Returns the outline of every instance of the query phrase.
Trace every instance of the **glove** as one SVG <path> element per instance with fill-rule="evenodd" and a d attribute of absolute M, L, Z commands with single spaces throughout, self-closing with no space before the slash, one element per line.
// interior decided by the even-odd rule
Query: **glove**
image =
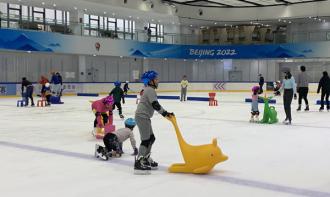
<path fill-rule="evenodd" d="M 294 94 L 294 98 L 296 101 L 297 97 L 297 94 Z"/>
<path fill-rule="evenodd" d="M 134 152 L 135 153 L 131 154 L 135 156 L 138 155 L 138 149 L 136 148 L 134 148 Z"/>
<path fill-rule="evenodd" d="M 174 116 L 174 113 L 170 112 L 164 111 L 162 114 L 163 117 L 167 117 Z"/>

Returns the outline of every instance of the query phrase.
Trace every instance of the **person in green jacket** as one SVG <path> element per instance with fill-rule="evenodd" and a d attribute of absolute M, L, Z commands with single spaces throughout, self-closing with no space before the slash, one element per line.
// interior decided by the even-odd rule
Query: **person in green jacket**
<path fill-rule="evenodd" d="M 114 81 L 115 88 L 113 89 L 112 90 L 109 94 L 110 96 L 112 95 L 114 99 L 113 110 L 114 110 L 116 106 L 117 106 L 119 113 L 120 118 L 124 118 L 124 116 L 122 114 L 121 99 L 124 105 L 125 104 L 124 93 L 124 92 L 121 87 L 121 83 L 120 81 L 116 81 L 115 83 Z"/>

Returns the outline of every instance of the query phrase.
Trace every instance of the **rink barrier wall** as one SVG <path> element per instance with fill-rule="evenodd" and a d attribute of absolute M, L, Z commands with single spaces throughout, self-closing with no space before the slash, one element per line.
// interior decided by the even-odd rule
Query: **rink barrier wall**
<path fill-rule="evenodd" d="M 204 93 L 212 92 L 245 92 L 250 93 L 252 87 L 259 84 L 256 82 L 190 82 L 188 88 L 188 92 L 206 92 Z M 66 83 L 63 83 L 63 95 L 77 95 L 77 93 L 92 94 L 108 94 L 114 87 L 113 82 L 106 82 L 108 83 L 100 82 L 87 83 L 77 82 L 70 82 Z M 0 96 L 6 96 L 10 95 L 15 96 L 20 96 L 21 92 L 21 87 L 20 83 L 0 83 Z M 179 93 L 181 88 L 179 82 L 163 82 L 165 83 L 160 83 L 158 89 L 156 90 L 158 93 L 177 92 Z M 129 85 L 130 89 L 127 94 L 138 94 L 143 87 L 143 84 L 139 82 L 131 82 Z M 318 83 L 310 83 L 309 86 L 310 93 L 316 93 L 317 91 Z M 40 93 L 41 86 L 40 84 L 34 83 L 34 94 Z M 269 92 L 272 93 L 272 91 Z"/>

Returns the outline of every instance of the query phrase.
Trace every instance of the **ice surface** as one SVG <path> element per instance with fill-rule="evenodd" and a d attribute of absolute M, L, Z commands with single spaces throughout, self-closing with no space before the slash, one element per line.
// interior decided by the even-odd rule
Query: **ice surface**
<path fill-rule="evenodd" d="M 315 102 L 319 95 L 309 95 L 311 112 L 296 112 L 297 101 L 293 101 L 293 125 L 289 126 L 281 124 L 267 125 L 249 123 L 250 113 L 250 104 L 244 103 L 244 99 L 250 97 L 250 93 L 218 93 L 219 107 L 209 107 L 207 102 L 188 101 L 184 103 L 172 100 L 160 100 L 161 105 L 167 110 L 175 113 L 182 133 L 187 142 L 195 145 L 210 143 L 213 137 L 218 138 L 218 143 L 224 153 L 229 156 L 229 160 L 216 166 L 209 175 L 171 174 L 166 171 L 169 165 L 183 161 L 174 130 L 170 122 L 156 113 L 152 120 L 156 141 L 152 150 L 152 156 L 160 165 L 160 169 L 147 176 L 133 175 L 134 157 L 130 155 L 133 151 L 128 140 L 124 144 L 124 154 L 122 158 L 103 161 L 94 158 L 94 144 L 103 142 L 95 139 L 91 134 L 94 116 L 90 109 L 89 100 L 97 99 L 93 97 L 81 97 L 65 96 L 62 100 L 66 103 L 45 108 L 31 107 L 24 108 L 16 107 L 16 98 L 0 98 L 0 177 L 0 197 L 23 196 L 43 197 L 74 196 L 81 197 L 116 196 L 188 196 L 254 196 L 258 197 L 281 196 L 330 196 L 330 124 L 329 120 L 330 112 L 319 112 Z M 136 108 L 135 99 L 127 99 L 126 104 L 122 106 L 125 117 L 133 117 Z M 285 117 L 281 97 L 276 97 L 278 103 L 275 105 L 281 123 Z M 114 122 L 117 128 L 123 127 L 123 122 L 115 111 Z M 187 96 L 207 96 L 207 93 L 191 93 Z M 136 141 L 140 142 L 138 129 L 135 127 Z M 263 112 L 263 105 L 259 104 L 259 109 Z M 166 93 L 166 95 L 177 95 L 177 93 Z"/>

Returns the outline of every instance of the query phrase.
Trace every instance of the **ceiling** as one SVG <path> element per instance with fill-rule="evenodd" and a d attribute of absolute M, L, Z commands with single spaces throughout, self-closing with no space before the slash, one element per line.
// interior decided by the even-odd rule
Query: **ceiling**
<path fill-rule="evenodd" d="M 273 6 L 290 5 L 297 4 L 315 2 L 326 1 L 328 0 L 162 0 L 163 3 L 167 3 L 173 5 L 178 4 L 190 6 L 205 7 L 209 7 L 230 8 L 235 8 L 254 7 L 264 7 Z"/>

